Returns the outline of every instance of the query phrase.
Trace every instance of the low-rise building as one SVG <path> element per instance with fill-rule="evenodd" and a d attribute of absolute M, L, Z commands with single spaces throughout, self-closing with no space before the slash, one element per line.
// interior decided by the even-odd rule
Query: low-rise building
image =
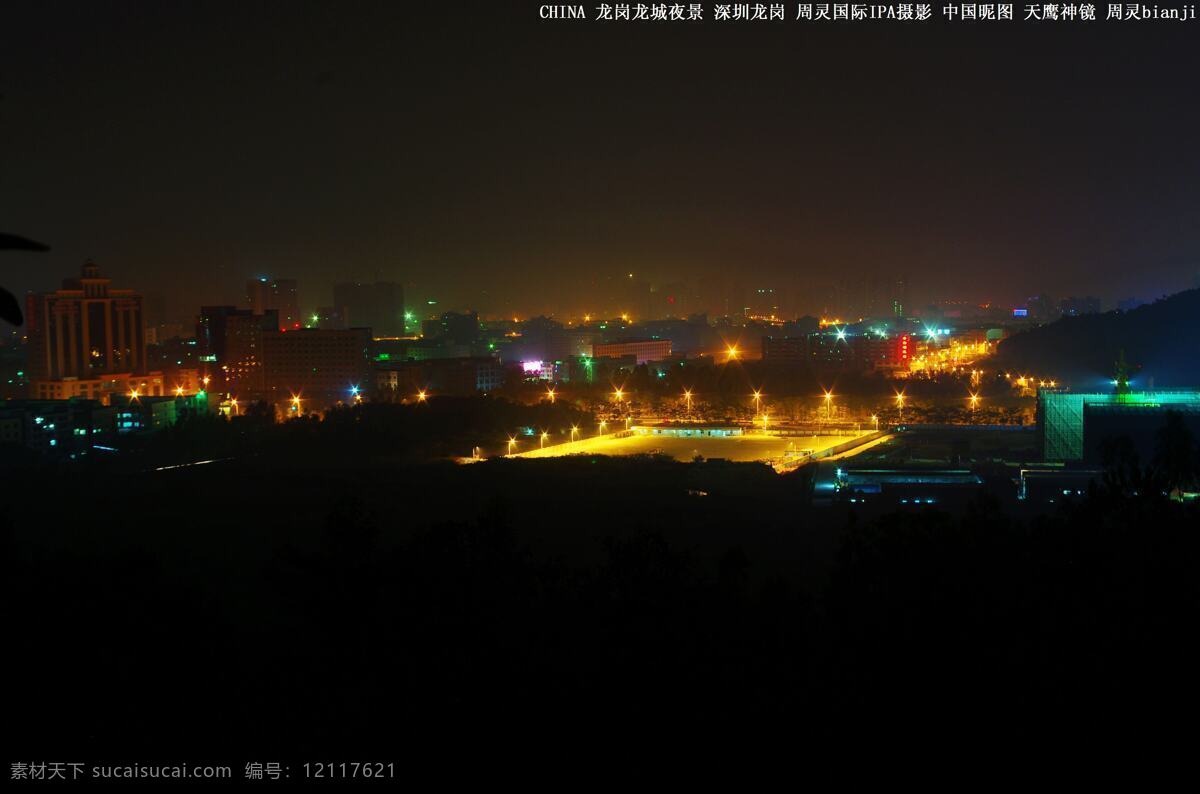
<path fill-rule="evenodd" d="M 433 395 L 453 395 L 462 396 L 490 392 L 503 386 L 506 376 L 506 367 L 494 359 L 486 357 L 469 357 L 452 359 L 434 359 L 423 361 L 379 362 L 375 363 L 375 385 L 382 392 L 396 394 L 407 397 L 422 391 Z"/>
<path fill-rule="evenodd" d="M 672 354 L 672 344 L 670 339 L 625 339 L 613 342 L 597 343 L 593 345 L 593 358 L 618 358 L 629 355 L 633 355 L 638 365 L 667 358 Z"/>

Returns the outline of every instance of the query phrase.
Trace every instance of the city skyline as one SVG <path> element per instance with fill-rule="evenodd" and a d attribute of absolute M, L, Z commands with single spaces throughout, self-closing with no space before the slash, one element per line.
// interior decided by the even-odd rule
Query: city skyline
<path fill-rule="evenodd" d="M 927 317 L 950 311 L 951 316 L 996 315 L 1027 309 L 1035 317 L 1034 305 L 1049 299 L 1053 314 L 1061 313 L 1060 305 L 1089 303 L 1089 312 L 1132 308 L 1200 285 L 1200 274 L 1174 292 L 1107 292 L 1079 284 L 1076 289 L 1057 294 L 1036 287 L 1007 290 L 1015 296 L 1008 300 L 989 295 L 934 294 L 926 297 L 903 278 L 837 282 L 807 291 L 751 282 L 731 285 L 729 281 L 651 283 L 640 279 L 624 283 L 613 298 L 598 296 L 564 311 L 551 308 L 521 310 L 495 304 L 445 301 L 430 297 L 433 293 L 398 282 L 343 280 L 311 283 L 274 275 L 256 275 L 240 282 L 237 288 L 199 304 L 190 295 L 165 293 L 138 288 L 147 300 L 146 325 L 180 325 L 190 328 L 201 305 L 227 305 L 260 313 L 267 304 L 247 293 L 257 285 L 287 284 L 295 303 L 285 327 L 307 326 L 309 318 L 347 308 L 346 290 L 353 286 L 370 291 L 373 282 L 403 293 L 403 307 L 415 327 L 423 319 L 435 318 L 446 312 L 475 312 L 487 320 L 542 317 L 579 323 L 584 317 L 611 319 L 626 317 L 636 321 L 678 318 L 707 314 L 711 322 L 726 317 L 742 320 L 773 318 L 782 321 L 806 317 L 839 317 L 847 321 L 894 316 Z M 20 302 L 58 287 L 63 276 L 39 273 L 39 286 L 20 296 Z M 122 270 L 89 258 L 71 268 L 95 263 L 109 276 Z M 349 324 L 372 327 L 378 324 L 350 318 Z M 44 256 L 42 269 L 56 259 Z M 336 289 L 343 288 L 341 303 Z M 631 294 L 630 286 L 642 291 Z"/>

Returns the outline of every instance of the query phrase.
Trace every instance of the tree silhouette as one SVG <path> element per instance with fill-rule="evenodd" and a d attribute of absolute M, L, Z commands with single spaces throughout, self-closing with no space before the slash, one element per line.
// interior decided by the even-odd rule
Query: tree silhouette
<path fill-rule="evenodd" d="M 1165 425 L 1158 433 L 1156 454 L 1153 463 L 1169 492 L 1194 487 L 1197 479 L 1197 446 L 1196 441 L 1181 412 L 1168 410 Z"/>
<path fill-rule="evenodd" d="M 11 292 L 0 287 L 0 319 L 18 326 L 23 323 L 23 316 L 18 302 Z M 45 251 L 49 250 L 48 246 L 19 236 L 0 233 L 0 250 Z"/>

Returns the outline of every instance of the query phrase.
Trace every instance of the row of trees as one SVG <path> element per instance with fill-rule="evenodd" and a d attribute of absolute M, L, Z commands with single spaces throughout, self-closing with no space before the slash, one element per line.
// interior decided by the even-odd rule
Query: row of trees
<path fill-rule="evenodd" d="M 1148 494 L 1103 487 L 1082 503 L 1031 522 L 1016 521 L 982 498 L 963 514 L 908 512 L 861 523 L 851 514 L 810 508 L 794 497 L 795 483 L 750 466 L 691 467 L 652 460 L 566 460 L 346 471 L 315 463 L 286 467 L 235 465 L 172 470 L 141 484 L 131 520 L 96 526 L 95 517 L 128 501 L 128 489 L 117 476 L 19 483 L 31 505 L 62 488 L 78 496 L 48 525 L 36 509 L 10 503 L 3 526 L 5 602 L 22 606 L 8 707 L 22 724 L 21 747 L 199 751 L 227 742 L 244 748 L 365 752 L 373 740 L 395 749 L 423 736 L 527 745 L 553 735 L 581 740 L 700 726 L 742 733 L 777 725 L 865 725 L 919 714 L 963 726 L 1012 719 L 1026 723 L 1057 715 L 1141 725 L 1154 704 L 1169 702 L 1186 713 L 1197 701 L 1195 623 L 1200 617 L 1200 547 L 1195 508 Z"/>

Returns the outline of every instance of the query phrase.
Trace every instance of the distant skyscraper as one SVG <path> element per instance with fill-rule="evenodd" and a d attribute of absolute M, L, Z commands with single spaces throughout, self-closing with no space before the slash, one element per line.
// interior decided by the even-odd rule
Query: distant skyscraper
<path fill-rule="evenodd" d="M 260 315 L 272 310 L 278 311 L 279 329 L 284 330 L 298 329 L 302 327 L 303 319 L 300 312 L 298 297 L 298 282 L 293 279 L 270 279 L 262 277 L 247 282 L 246 287 L 248 304 L 253 314 Z"/>
<path fill-rule="evenodd" d="M 376 282 L 372 283 L 339 283 L 334 285 L 334 304 L 333 309 L 343 313 L 343 321 L 347 326 L 370 328 L 374 337 L 396 337 L 405 335 L 403 288 L 400 284 L 393 282 Z"/>
<path fill-rule="evenodd" d="M 463 345 L 469 345 L 477 342 L 480 336 L 480 328 L 477 312 L 458 313 L 452 312 L 445 312 L 438 318 L 427 320 L 423 323 L 423 336 L 432 339 L 443 339 L 454 344 Z"/>
<path fill-rule="evenodd" d="M 1046 322 L 1056 319 L 1061 313 L 1061 306 L 1050 296 L 1044 294 L 1029 297 L 1026 302 L 1029 318 L 1039 321 Z"/>
<path fill-rule="evenodd" d="M 906 312 L 910 311 L 909 282 L 907 276 L 901 276 L 896 280 L 891 305 L 893 316 L 900 318 L 906 316 Z"/>
<path fill-rule="evenodd" d="M 27 302 L 29 330 L 29 368 L 34 396 L 61 396 L 67 393 L 53 384 L 66 380 L 85 384 L 98 379 L 108 382 L 116 375 L 143 374 L 146 368 L 143 297 L 132 290 L 111 288 L 111 279 L 102 277 L 98 266 L 90 261 L 83 266 L 80 277 L 64 279 L 60 290 L 29 296 Z"/>

